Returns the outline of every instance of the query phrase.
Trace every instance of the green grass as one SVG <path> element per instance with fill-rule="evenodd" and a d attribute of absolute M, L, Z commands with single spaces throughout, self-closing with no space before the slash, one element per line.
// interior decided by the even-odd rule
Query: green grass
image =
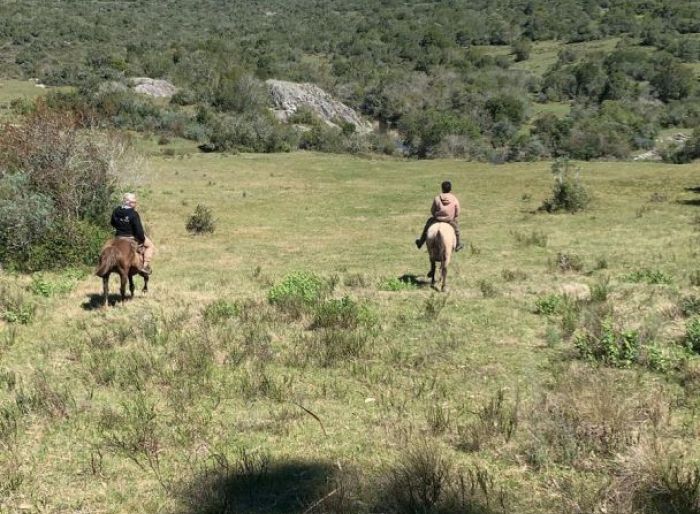
<path fill-rule="evenodd" d="M 44 95 L 52 88 L 43 88 L 38 86 L 36 82 L 24 80 L 2 79 L 0 82 L 0 121 L 7 121 L 13 118 L 13 114 L 11 107 L 12 100 L 23 99 L 32 100 Z"/>
<path fill-rule="evenodd" d="M 662 448 L 683 448 L 690 460 L 698 455 L 694 370 L 695 357 L 673 353 L 686 330 L 675 303 L 693 291 L 687 277 L 698 269 L 696 218 L 700 196 L 686 188 L 698 186 L 699 163 L 679 167 L 656 163 L 581 163 L 583 180 L 595 197 L 590 209 L 575 215 L 534 214 L 553 184 L 548 162 L 495 166 L 457 161 L 408 161 L 299 153 L 268 155 L 188 154 L 148 158 L 140 210 L 158 250 L 149 295 L 106 310 L 94 310 L 91 302 L 102 286 L 96 277 L 80 278 L 75 288 L 45 297 L 29 276 L 12 279 L 12 287 L 38 306 L 30 324 L 0 323 L 0 470 L 0 511 L 209 512 L 224 495 L 241 512 L 301 512 L 330 492 L 326 507 L 342 498 L 334 485 L 339 463 L 345 473 L 357 470 L 365 493 L 344 485 L 351 511 L 381 510 L 382 476 L 404 477 L 402 450 L 427 442 L 464 477 L 480 475 L 493 500 L 502 488 L 512 512 L 546 513 L 565 505 L 581 507 L 607 480 L 633 468 L 626 459 L 653 451 L 645 442 L 653 424 Z M 607 297 L 620 330 L 636 330 L 660 346 L 629 369 L 610 369 L 579 361 L 565 322 L 595 334 L 595 317 L 609 312 L 598 305 L 569 302 L 564 319 L 534 312 L 539 299 L 582 285 L 593 286 L 609 276 Z M 449 271 L 451 293 L 441 296 L 423 283 L 429 259 L 413 245 L 441 180 L 450 178 L 463 207 L 461 226 L 464 239 L 480 251 L 456 253 Z M 271 288 L 299 271 L 314 273 L 333 288 L 328 297 L 291 315 L 269 300 Z M 184 225 L 197 204 L 210 206 L 217 224 L 213 234 L 191 237 Z M 656 269 L 673 280 L 669 285 L 625 281 L 631 272 Z M 562 271 L 551 265 L 559 253 L 580 256 L 582 271 Z M 514 234 L 546 235 L 546 245 L 520 244 Z M 414 275 L 413 287 L 387 289 L 390 279 Z M 647 361 L 670 358 L 666 375 L 653 370 Z M 372 314 L 372 324 L 355 322 L 366 311 Z M 649 202 L 655 192 L 667 200 Z"/>

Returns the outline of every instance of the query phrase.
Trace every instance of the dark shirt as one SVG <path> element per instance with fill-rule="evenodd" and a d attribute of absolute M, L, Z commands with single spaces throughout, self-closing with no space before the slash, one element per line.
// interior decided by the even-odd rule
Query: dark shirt
<path fill-rule="evenodd" d="M 139 244 L 143 244 L 145 240 L 145 236 L 142 224 L 138 212 L 132 208 L 126 208 L 119 206 L 112 211 L 111 224 L 115 229 L 115 236 L 120 237 L 134 237 Z"/>

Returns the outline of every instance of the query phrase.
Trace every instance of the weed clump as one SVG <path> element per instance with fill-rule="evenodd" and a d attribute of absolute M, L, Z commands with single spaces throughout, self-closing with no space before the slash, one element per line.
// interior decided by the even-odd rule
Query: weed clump
<path fill-rule="evenodd" d="M 215 229 L 215 221 L 212 212 L 206 205 L 198 204 L 195 209 L 194 213 L 189 217 L 186 226 L 187 231 L 193 234 L 198 234 L 213 233 Z"/>
<path fill-rule="evenodd" d="M 365 303 L 359 303 L 346 296 L 341 299 L 332 299 L 319 303 L 315 310 L 314 317 L 311 327 L 312 329 L 327 328 L 334 328 L 352 330 L 361 327 L 371 328 L 375 326 L 377 322 L 377 314 Z"/>
<path fill-rule="evenodd" d="M 519 245 L 524 246 L 535 246 L 543 248 L 547 247 L 548 240 L 548 236 L 543 231 L 534 230 L 529 234 L 527 234 L 515 231 L 512 234 L 515 240 Z"/>
<path fill-rule="evenodd" d="M 204 308 L 203 313 L 204 320 L 209 323 L 214 324 L 220 323 L 238 315 L 239 311 L 239 308 L 237 304 L 223 299 L 219 299 L 209 304 Z"/>
<path fill-rule="evenodd" d="M 454 463 L 437 448 L 423 444 L 409 450 L 392 466 L 386 471 L 379 484 L 382 493 L 375 511 L 397 514 L 457 513 L 468 514 L 490 514 L 498 512 L 506 512 L 506 499 L 503 490 L 496 486 L 493 475 L 483 468 L 475 467 L 464 472 L 456 467 Z"/>
<path fill-rule="evenodd" d="M 0 318 L 9 323 L 28 324 L 33 320 L 36 312 L 36 306 L 26 293 L 18 287 L 6 282 L 0 282 Z"/>
<path fill-rule="evenodd" d="M 556 257 L 551 265 L 556 270 L 563 272 L 581 272 L 585 266 L 582 258 L 577 254 L 562 252 L 558 252 Z"/>
<path fill-rule="evenodd" d="M 402 291 L 413 290 L 417 289 L 418 285 L 414 280 L 410 280 L 403 277 L 391 277 L 382 283 L 381 289 L 390 291 L 395 292 Z"/>
<path fill-rule="evenodd" d="M 563 299 L 561 296 L 554 294 L 550 294 L 548 295 L 539 297 L 535 302 L 534 313 L 547 316 L 555 314 L 559 312 L 563 301 Z"/>
<path fill-rule="evenodd" d="M 643 268 L 630 273 L 624 276 L 623 279 L 627 282 L 652 284 L 650 285 L 659 284 L 663 284 L 668 285 L 672 283 L 672 278 L 661 270 L 655 269 Z"/>
<path fill-rule="evenodd" d="M 510 441 L 517 429 L 519 421 L 520 400 L 518 394 L 513 402 L 507 402 L 504 389 L 500 389 L 490 400 L 481 406 L 476 413 L 476 419 L 472 422 L 458 428 L 460 439 L 457 445 L 460 450 L 471 452 L 479 451 L 495 438 L 499 438 L 506 442 Z"/>
<path fill-rule="evenodd" d="M 611 319 L 609 318 L 602 321 L 596 330 L 589 330 L 575 338 L 575 345 L 581 358 L 585 360 L 597 361 L 613 367 L 628 367 L 639 359 L 641 347 L 640 334 L 636 331 L 630 330 L 622 331 L 615 328 Z"/>

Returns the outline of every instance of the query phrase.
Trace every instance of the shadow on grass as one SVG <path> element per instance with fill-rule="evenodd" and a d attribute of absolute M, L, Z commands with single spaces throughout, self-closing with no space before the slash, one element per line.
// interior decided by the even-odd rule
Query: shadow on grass
<path fill-rule="evenodd" d="M 103 294 L 91 294 L 87 296 L 87 300 L 82 303 L 81 306 L 84 310 L 89 311 L 100 309 L 103 305 Z M 108 305 L 111 306 L 115 305 L 119 301 L 121 301 L 121 294 L 108 294 Z"/>
<path fill-rule="evenodd" d="M 325 498 L 335 496 L 333 488 L 335 469 L 331 464 L 301 461 L 271 462 L 264 459 L 245 457 L 238 462 L 230 463 L 224 458 L 220 458 L 216 463 L 199 474 L 193 483 L 187 484 L 181 489 L 185 506 L 181 514 L 212 514 L 216 513 L 247 514 L 283 514 L 302 513 Z"/>
<path fill-rule="evenodd" d="M 405 274 L 397 278 L 398 281 L 404 284 L 420 288 L 426 287 L 430 286 L 430 282 L 431 282 L 429 278 L 419 277 L 413 274 Z"/>
<path fill-rule="evenodd" d="M 682 200 L 678 200 L 678 203 L 684 205 L 696 206 L 700 206 L 700 198 L 692 198 L 694 199 Z M 684 188 L 685 192 L 690 192 L 700 194 L 700 186 L 695 186 L 693 187 L 688 187 Z"/>

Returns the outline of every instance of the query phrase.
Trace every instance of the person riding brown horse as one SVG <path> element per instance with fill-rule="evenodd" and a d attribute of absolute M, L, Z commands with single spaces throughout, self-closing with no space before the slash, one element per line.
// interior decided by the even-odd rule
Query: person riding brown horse
<path fill-rule="evenodd" d="M 122 302 L 126 300 L 126 290 L 127 280 L 129 285 L 131 296 L 133 299 L 135 287 L 133 280 L 133 276 L 137 274 L 141 275 L 144 279 L 143 293 L 148 292 L 148 285 L 149 275 L 140 271 L 141 261 L 141 257 L 137 252 L 137 246 L 133 241 L 127 238 L 114 238 L 106 243 L 102 248 L 97 269 L 96 268 L 95 274 L 103 279 L 103 305 L 107 305 L 109 289 L 109 278 L 111 273 L 115 272 L 119 274 L 121 281 L 121 285 L 120 289 Z"/>
<path fill-rule="evenodd" d="M 153 256 L 155 252 L 155 248 L 152 242 L 145 234 L 139 214 L 136 209 L 138 203 L 135 193 L 127 193 L 123 195 L 122 204 L 114 209 L 111 218 L 111 224 L 115 231 L 115 237 L 130 240 L 139 246 L 138 253 L 142 255 L 143 263 L 139 263 L 138 272 L 143 275 L 150 275 L 152 272 L 150 265 Z"/>

